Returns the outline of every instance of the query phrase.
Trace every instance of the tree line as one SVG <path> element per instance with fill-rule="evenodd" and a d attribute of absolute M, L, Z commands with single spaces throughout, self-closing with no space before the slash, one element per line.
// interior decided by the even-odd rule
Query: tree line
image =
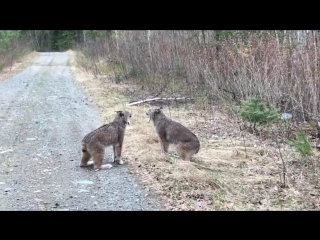
<path fill-rule="evenodd" d="M 0 30 L 0 57 L 12 60 L 24 48 L 29 47 L 37 51 L 64 51 L 71 48 L 80 50 L 90 61 L 85 62 L 95 74 L 99 74 L 99 64 L 104 60 L 108 59 L 113 61 L 119 71 L 115 73 L 117 81 L 128 78 L 156 93 L 157 89 L 165 89 L 173 96 L 190 96 L 197 99 L 205 106 L 217 101 L 217 98 L 224 101 L 240 101 L 249 97 L 258 97 L 270 106 L 280 108 L 282 112 L 288 112 L 303 120 L 319 117 L 320 102 L 319 48 L 319 30 Z"/>

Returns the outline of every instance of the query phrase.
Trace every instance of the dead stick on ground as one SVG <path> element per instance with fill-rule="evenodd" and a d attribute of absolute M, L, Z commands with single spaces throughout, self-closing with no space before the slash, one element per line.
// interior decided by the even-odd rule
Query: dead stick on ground
<path fill-rule="evenodd" d="M 196 163 L 192 163 L 192 165 L 196 166 L 195 167 L 207 170 L 214 172 L 220 172 L 220 170 L 216 170 L 205 166 L 200 165 Z"/>
<path fill-rule="evenodd" d="M 126 104 L 129 106 L 138 104 L 146 102 L 157 101 L 165 101 L 180 100 L 194 100 L 191 98 L 153 98 L 151 99 L 147 99 L 135 102 L 130 103 Z"/>

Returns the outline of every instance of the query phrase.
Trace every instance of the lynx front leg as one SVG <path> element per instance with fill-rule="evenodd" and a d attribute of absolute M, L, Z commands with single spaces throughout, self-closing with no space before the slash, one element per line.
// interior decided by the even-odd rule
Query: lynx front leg
<path fill-rule="evenodd" d="M 122 146 L 124 138 L 124 131 L 123 131 L 119 133 L 119 136 L 117 144 L 115 146 L 115 163 L 120 164 L 120 165 L 124 163 L 121 159 Z"/>
<path fill-rule="evenodd" d="M 121 157 L 122 145 L 119 145 L 115 146 L 115 163 L 120 164 L 120 165 L 123 164 L 123 160 L 122 162 Z"/>
<path fill-rule="evenodd" d="M 115 145 L 112 146 L 113 150 L 113 161 L 111 162 L 115 162 L 115 160 L 117 156 L 116 155 Z"/>
<path fill-rule="evenodd" d="M 161 153 L 164 154 L 168 152 L 169 143 L 165 138 L 161 137 L 159 137 L 160 139 L 161 149 Z"/>

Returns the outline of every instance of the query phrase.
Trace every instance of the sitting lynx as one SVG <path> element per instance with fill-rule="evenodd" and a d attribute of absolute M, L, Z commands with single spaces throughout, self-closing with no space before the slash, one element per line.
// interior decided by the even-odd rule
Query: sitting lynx
<path fill-rule="evenodd" d="M 102 165 L 105 153 L 105 147 L 112 145 L 113 147 L 114 158 L 114 162 L 118 164 L 123 164 L 123 161 L 120 159 L 121 155 L 121 151 L 125 133 L 126 126 L 130 124 L 131 117 L 131 113 L 127 111 L 123 112 L 121 111 L 117 111 L 113 122 L 106 124 L 95 130 L 91 132 L 84 137 L 82 141 L 82 157 L 80 165 L 82 167 L 88 166 L 93 164 L 96 171 L 103 169 L 108 169 L 112 167 L 111 163 Z M 93 156 L 93 162 L 88 160 Z"/>
<path fill-rule="evenodd" d="M 161 151 L 164 153 L 168 152 L 169 144 L 176 144 L 176 150 L 181 159 L 189 161 L 194 154 L 198 153 L 200 147 L 200 143 L 196 135 L 194 134 L 188 129 L 179 123 L 172 120 L 166 117 L 160 108 L 156 108 L 154 109 L 150 109 L 145 113 L 150 117 L 149 122 L 152 121 L 156 132 L 160 140 L 161 146 Z"/>

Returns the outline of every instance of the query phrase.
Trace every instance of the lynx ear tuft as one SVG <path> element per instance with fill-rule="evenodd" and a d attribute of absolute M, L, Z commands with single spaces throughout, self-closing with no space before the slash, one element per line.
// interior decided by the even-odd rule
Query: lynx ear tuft
<path fill-rule="evenodd" d="M 114 111 L 118 114 L 119 114 L 120 117 L 124 115 L 125 114 L 121 111 Z"/>

